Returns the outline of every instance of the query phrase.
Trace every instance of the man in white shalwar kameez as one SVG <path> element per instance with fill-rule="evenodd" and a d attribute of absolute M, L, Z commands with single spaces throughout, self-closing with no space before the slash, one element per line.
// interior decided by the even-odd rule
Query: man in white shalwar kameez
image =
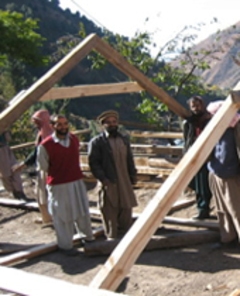
<path fill-rule="evenodd" d="M 68 132 L 68 120 L 62 115 L 53 116 L 52 122 L 54 133 L 43 141 L 42 141 L 38 147 L 38 152 L 37 161 L 40 169 L 46 171 L 48 175 L 47 180 L 48 199 L 49 211 L 53 218 L 53 222 L 56 232 L 59 249 L 68 255 L 77 255 L 77 250 L 73 248 L 74 224 L 76 227 L 77 231 L 83 233 L 86 241 L 90 241 L 94 239 L 93 237 L 89 212 L 89 205 L 85 185 L 82 180 L 83 176 L 80 166 L 79 159 L 79 142 L 76 136 Z"/>

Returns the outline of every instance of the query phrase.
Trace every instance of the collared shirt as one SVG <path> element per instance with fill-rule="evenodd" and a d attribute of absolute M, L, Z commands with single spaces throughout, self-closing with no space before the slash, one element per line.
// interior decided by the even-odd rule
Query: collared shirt
<path fill-rule="evenodd" d="M 68 133 L 64 139 L 62 139 L 58 138 L 55 132 L 52 134 L 53 141 L 56 143 L 58 143 L 65 147 L 69 147 L 70 143 L 70 134 Z"/>

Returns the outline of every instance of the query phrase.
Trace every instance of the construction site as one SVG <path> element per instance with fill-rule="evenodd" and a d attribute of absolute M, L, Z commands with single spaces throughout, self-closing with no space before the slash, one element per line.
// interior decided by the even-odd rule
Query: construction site
<path fill-rule="evenodd" d="M 165 146 L 153 144 L 131 144 L 137 169 L 137 182 L 134 188 L 138 204 L 134 211 L 134 224 L 125 236 L 120 240 L 106 241 L 103 234 L 96 190 L 96 182 L 90 172 L 87 159 L 87 143 L 80 143 L 80 151 L 81 167 L 86 176 L 84 180 L 88 190 L 93 231 L 96 238 L 95 242 L 83 244 L 80 237 L 74 236 L 74 245 L 79 248 L 80 256 L 72 258 L 64 256 L 58 251 L 54 229 L 34 223 L 39 214 L 37 202 L 35 202 L 34 179 L 23 173 L 25 193 L 34 200 L 29 202 L 15 200 L 2 187 L 0 193 L 0 226 L 1 230 L 0 267 L 0 294 L 7 295 L 91 295 L 131 295 L 136 296 L 195 295 L 240 296 L 240 279 L 239 262 L 240 254 L 238 249 L 219 249 L 214 246 L 220 240 L 218 220 L 195 221 L 191 218 L 196 212 L 196 198 L 194 192 L 188 189 L 188 184 L 208 157 L 215 144 L 224 132 L 239 107 L 240 101 L 239 85 L 236 85 L 224 102 L 222 107 L 188 152 L 183 156 L 181 146 Z M 95 94 L 122 93 L 138 92 L 144 90 L 157 98 L 184 120 L 190 113 L 181 105 L 129 63 L 109 45 L 93 33 L 86 38 L 47 73 L 28 89 L 14 97 L 7 108 L 0 115 L 0 133 L 11 126 L 28 108 L 38 101 L 60 99 L 67 97 L 72 99 Z M 66 88 L 57 88 L 53 86 L 92 50 L 96 50 L 118 69 L 126 74 L 131 81 L 125 83 L 90 86 L 78 86 Z M 128 132 L 133 137 L 160 139 L 182 139 L 182 133 L 136 131 Z M 33 145 L 35 143 L 26 143 L 12 148 L 13 151 Z M 212 200 L 212 214 L 215 215 L 215 206 Z"/>

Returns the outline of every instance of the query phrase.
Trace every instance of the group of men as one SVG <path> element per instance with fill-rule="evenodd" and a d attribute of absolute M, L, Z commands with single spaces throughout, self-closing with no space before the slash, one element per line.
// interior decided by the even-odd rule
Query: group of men
<path fill-rule="evenodd" d="M 85 242 L 90 242 L 94 240 L 91 225 L 87 192 L 83 180 L 83 175 L 79 158 L 79 139 L 69 131 L 68 119 L 62 115 L 57 115 L 52 117 L 51 122 L 53 129 L 53 134 L 45 139 L 38 145 L 37 158 L 37 163 L 39 168 L 47 173 L 47 177 L 46 181 L 47 185 L 49 210 L 53 220 L 53 224 L 56 232 L 59 249 L 66 254 L 73 255 L 78 254 L 73 245 L 74 224 L 77 230 L 84 238 Z M 89 165 L 94 176 L 101 182 L 100 197 L 100 205 L 106 237 L 109 239 L 114 239 L 125 233 L 130 227 L 132 223 L 132 207 L 136 205 L 136 201 L 132 186 L 136 179 L 136 171 L 128 139 L 118 132 L 118 113 L 114 111 L 108 111 L 101 114 L 98 119 L 103 127 L 103 132 L 99 135 L 92 139 L 89 145 Z"/>
<path fill-rule="evenodd" d="M 42 217 L 43 223 L 51 222 L 55 229 L 59 250 L 65 254 L 73 257 L 79 253 L 73 244 L 73 236 L 76 231 L 81 236 L 86 243 L 92 242 L 94 238 L 91 226 L 88 197 L 83 179 L 83 175 L 79 158 L 79 140 L 75 135 L 69 132 L 69 126 L 67 118 L 62 115 L 50 116 L 47 110 L 38 110 L 32 117 L 33 122 L 38 129 L 38 134 L 35 143 L 35 149 L 25 160 L 19 163 L 14 162 L 8 164 L 11 169 L 11 175 L 19 175 L 19 171 L 24 167 L 35 164 L 38 170 L 37 199 Z M 116 111 L 112 110 L 102 113 L 98 118 L 99 123 L 102 125 L 103 129 L 102 133 L 92 139 L 89 145 L 89 165 L 93 174 L 99 181 L 99 203 L 102 215 L 105 234 L 107 239 L 115 239 L 120 237 L 127 232 L 132 223 L 132 208 L 137 204 L 132 185 L 136 180 L 136 170 L 130 147 L 130 143 L 127 137 L 122 135 L 118 130 L 118 122 L 119 116 Z"/>
<path fill-rule="evenodd" d="M 73 236 L 76 231 L 84 238 L 85 242 L 92 242 L 94 238 L 91 225 L 87 192 L 84 184 L 79 155 L 79 139 L 69 131 L 68 119 L 62 115 L 50 116 L 47 110 L 40 110 L 33 115 L 32 119 L 39 131 L 37 138 L 34 152 L 23 162 L 17 165 L 11 162 L 12 167 L 10 175 L 16 174 L 24 166 L 35 163 L 39 172 L 38 188 L 40 193 L 38 197 L 39 208 L 42 214 L 43 222 L 52 221 L 56 234 L 59 250 L 68 255 L 72 256 L 78 253 L 73 244 Z M 89 165 L 92 173 L 99 182 L 99 202 L 106 238 L 110 240 L 118 238 L 125 234 L 132 225 L 132 208 L 137 205 L 132 185 L 136 182 L 136 169 L 128 137 L 119 132 L 118 128 L 119 114 L 113 110 L 108 110 L 99 115 L 98 120 L 104 130 L 90 141 L 88 152 Z M 196 191 L 197 206 L 199 211 L 195 219 L 205 219 L 210 218 L 210 203 L 212 194 L 215 198 L 218 218 L 220 226 L 221 242 L 226 245 L 240 241 L 240 210 L 238 210 L 238 193 L 240 189 L 240 133 L 240 116 L 236 115 L 233 121 L 213 150 L 208 160 L 194 177 L 189 186 Z M 207 109 L 202 98 L 196 95 L 188 100 L 189 107 L 193 115 L 185 120 L 183 128 L 186 152 L 192 145 L 221 105 L 222 102 L 211 103 Z M 20 185 L 17 189 L 12 189 L 13 194 L 21 191 L 25 200 L 26 198 Z M 8 184 L 7 179 L 3 175 L 4 170 L 0 167 L 1 176 L 4 183 Z M 4 151 L 4 143 L 3 139 L 0 156 Z"/>
<path fill-rule="evenodd" d="M 204 219 L 211 218 L 210 213 L 210 205 L 211 197 L 214 197 L 219 225 L 220 226 L 221 246 L 239 246 L 240 238 L 240 210 L 239 208 L 240 198 L 239 194 L 240 190 L 240 115 L 237 113 L 220 139 L 215 146 L 208 159 L 203 165 L 188 186 L 195 190 L 198 210 L 198 215 L 193 218 L 198 219 Z M 223 101 L 212 102 L 206 107 L 203 100 L 200 96 L 194 96 L 187 101 L 192 114 L 184 123 L 183 129 L 185 144 L 185 152 L 189 149 L 214 115 L 222 105 Z"/>

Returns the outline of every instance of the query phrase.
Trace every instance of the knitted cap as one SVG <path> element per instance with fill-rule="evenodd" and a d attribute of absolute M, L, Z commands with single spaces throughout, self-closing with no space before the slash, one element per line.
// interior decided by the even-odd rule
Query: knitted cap
<path fill-rule="evenodd" d="M 109 117 L 114 117 L 118 120 L 119 119 L 119 115 L 117 111 L 113 110 L 108 110 L 106 111 L 105 111 L 98 116 L 97 119 L 101 125 L 102 123 L 103 125 L 103 121 Z"/>

